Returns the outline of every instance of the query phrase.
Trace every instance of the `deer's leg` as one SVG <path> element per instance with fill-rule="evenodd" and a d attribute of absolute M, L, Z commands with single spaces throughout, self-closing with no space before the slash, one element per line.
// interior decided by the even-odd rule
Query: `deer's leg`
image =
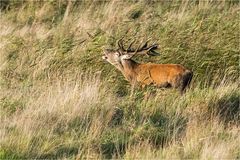
<path fill-rule="evenodd" d="M 136 85 L 136 81 L 133 81 L 131 84 L 131 85 L 130 97 L 132 97 L 137 84 Z"/>

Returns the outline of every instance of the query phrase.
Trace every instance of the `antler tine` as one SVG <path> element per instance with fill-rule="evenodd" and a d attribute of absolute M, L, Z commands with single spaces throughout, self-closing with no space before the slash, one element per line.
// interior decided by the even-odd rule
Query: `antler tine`
<path fill-rule="evenodd" d="M 123 42 L 123 38 L 121 41 L 121 47 L 123 51 L 127 51 L 126 50 L 124 47 Z"/>
<path fill-rule="evenodd" d="M 141 47 L 141 42 L 137 50 L 136 49 L 134 54 L 136 54 L 136 53 L 140 55 L 145 54 L 152 56 L 158 55 L 159 54 L 155 51 L 154 50 L 158 48 L 158 46 L 155 42 L 153 45 L 148 46 L 148 42 L 151 40 L 149 38 L 144 44 L 141 48 L 140 45 Z M 146 51 L 147 52 L 142 52 L 142 51 Z"/>
<path fill-rule="evenodd" d="M 147 43 L 151 40 L 149 39 L 143 44 L 145 45 L 143 45 L 142 45 L 143 40 L 142 41 L 139 46 L 139 47 L 138 46 L 137 52 L 142 52 L 140 51 L 148 50 L 150 48 L 146 46 L 149 44 Z M 142 48 L 141 46 L 140 48 L 141 44 L 142 46 Z"/>
<path fill-rule="evenodd" d="M 154 50 L 158 48 L 158 43 L 157 45 L 156 40 L 153 44 L 153 45 L 150 46 L 147 52 L 148 55 L 153 56 L 159 55 L 159 53 Z"/>
<path fill-rule="evenodd" d="M 118 46 L 120 50 L 125 51 L 124 47 L 123 46 L 123 42 L 122 42 L 124 37 L 123 37 L 117 41 Z"/>
<path fill-rule="evenodd" d="M 151 40 L 149 38 L 139 50 L 142 51 L 140 50 L 144 50 L 148 48 L 147 46 L 149 41 Z"/>
<path fill-rule="evenodd" d="M 134 55 L 141 50 L 139 49 L 140 47 L 143 48 L 141 47 L 142 42 L 138 45 L 138 48 L 136 49 L 133 55 Z M 142 40 L 142 41 L 144 41 Z"/>
<path fill-rule="evenodd" d="M 121 48 L 121 44 L 120 43 L 121 39 L 120 39 L 118 40 L 117 41 L 118 47 Z"/>
<path fill-rule="evenodd" d="M 136 40 L 135 38 L 130 44 L 127 49 L 127 52 L 132 52 L 134 50 L 131 48 L 134 43 Z"/>

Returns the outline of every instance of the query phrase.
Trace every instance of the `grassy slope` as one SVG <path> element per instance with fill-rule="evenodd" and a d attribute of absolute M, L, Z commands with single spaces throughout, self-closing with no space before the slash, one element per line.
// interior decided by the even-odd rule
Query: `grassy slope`
<path fill-rule="evenodd" d="M 240 158 L 239 147 L 240 140 L 239 131 L 239 87 L 237 81 L 239 77 L 239 7 L 237 1 L 218 2 L 212 3 L 205 1 L 195 2 L 140 2 L 136 3 L 119 1 L 115 2 L 87 1 L 76 2 L 72 4 L 63 1 L 55 2 L 41 2 L 37 3 L 17 1 L 2 4 L 10 4 L 9 10 L 1 12 L 0 41 L 0 93 L 1 121 L 0 158 L 124 158 L 128 159 L 137 158 L 200 158 L 204 159 L 235 158 Z M 151 38 L 160 44 L 160 57 L 136 57 L 138 61 L 144 62 L 171 63 L 180 63 L 194 71 L 194 78 L 191 90 L 181 97 L 173 90 L 157 90 L 155 96 L 147 99 L 143 96 L 153 88 L 142 91 L 136 90 L 133 97 L 129 97 L 130 92 L 129 85 L 117 70 L 108 64 L 102 62 L 101 53 L 104 48 L 114 48 L 116 40 L 124 35 L 129 40 L 134 37 L 141 39 Z M 89 37 L 88 33 L 92 34 L 93 38 Z"/>

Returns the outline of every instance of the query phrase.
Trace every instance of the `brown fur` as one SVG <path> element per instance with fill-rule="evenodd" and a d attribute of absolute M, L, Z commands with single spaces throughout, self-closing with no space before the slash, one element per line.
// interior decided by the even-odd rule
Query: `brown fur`
<path fill-rule="evenodd" d="M 121 57 L 123 55 L 120 55 L 116 52 L 107 52 L 103 58 L 120 70 L 126 79 L 127 79 L 134 87 L 136 83 L 139 84 L 143 87 L 147 85 L 153 85 L 157 87 L 162 87 L 166 88 L 170 87 L 177 88 L 180 90 L 181 94 L 184 93 L 186 89 L 189 85 L 191 81 L 193 74 L 193 72 L 178 64 L 155 64 L 151 63 L 141 64 L 134 61 L 130 59 L 125 59 Z"/>
<path fill-rule="evenodd" d="M 123 64 L 122 62 L 123 67 L 123 71 L 122 72 L 125 77 L 129 81 L 133 84 L 138 83 L 143 87 L 147 85 L 154 85 L 158 87 L 163 87 L 165 88 L 170 87 L 179 88 L 181 93 L 183 93 L 188 85 L 189 85 L 192 78 L 193 72 L 178 64 L 155 64 L 151 63 L 143 64 L 136 63 L 135 61 L 131 60 L 124 60 Z"/>

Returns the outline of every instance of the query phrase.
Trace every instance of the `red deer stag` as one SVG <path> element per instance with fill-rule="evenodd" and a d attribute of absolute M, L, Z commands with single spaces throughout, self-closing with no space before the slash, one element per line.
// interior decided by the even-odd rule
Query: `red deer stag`
<path fill-rule="evenodd" d="M 138 63 L 131 59 L 133 56 L 146 54 L 151 56 L 156 55 L 157 44 L 155 44 L 148 46 L 148 41 L 143 44 L 145 45 L 139 45 L 137 49 L 131 48 L 135 41 L 131 42 L 127 49 L 124 48 L 122 38 L 117 42 L 119 48 L 116 50 L 106 49 L 102 58 L 107 61 L 121 71 L 124 76 L 133 86 L 137 83 L 144 87 L 147 85 L 154 85 L 154 86 L 167 88 L 169 87 L 178 88 L 182 95 L 190 84 L 193 74 L 193 72 L 187 69 L 179 64 L 166 64 L 142 63 Z"/>

